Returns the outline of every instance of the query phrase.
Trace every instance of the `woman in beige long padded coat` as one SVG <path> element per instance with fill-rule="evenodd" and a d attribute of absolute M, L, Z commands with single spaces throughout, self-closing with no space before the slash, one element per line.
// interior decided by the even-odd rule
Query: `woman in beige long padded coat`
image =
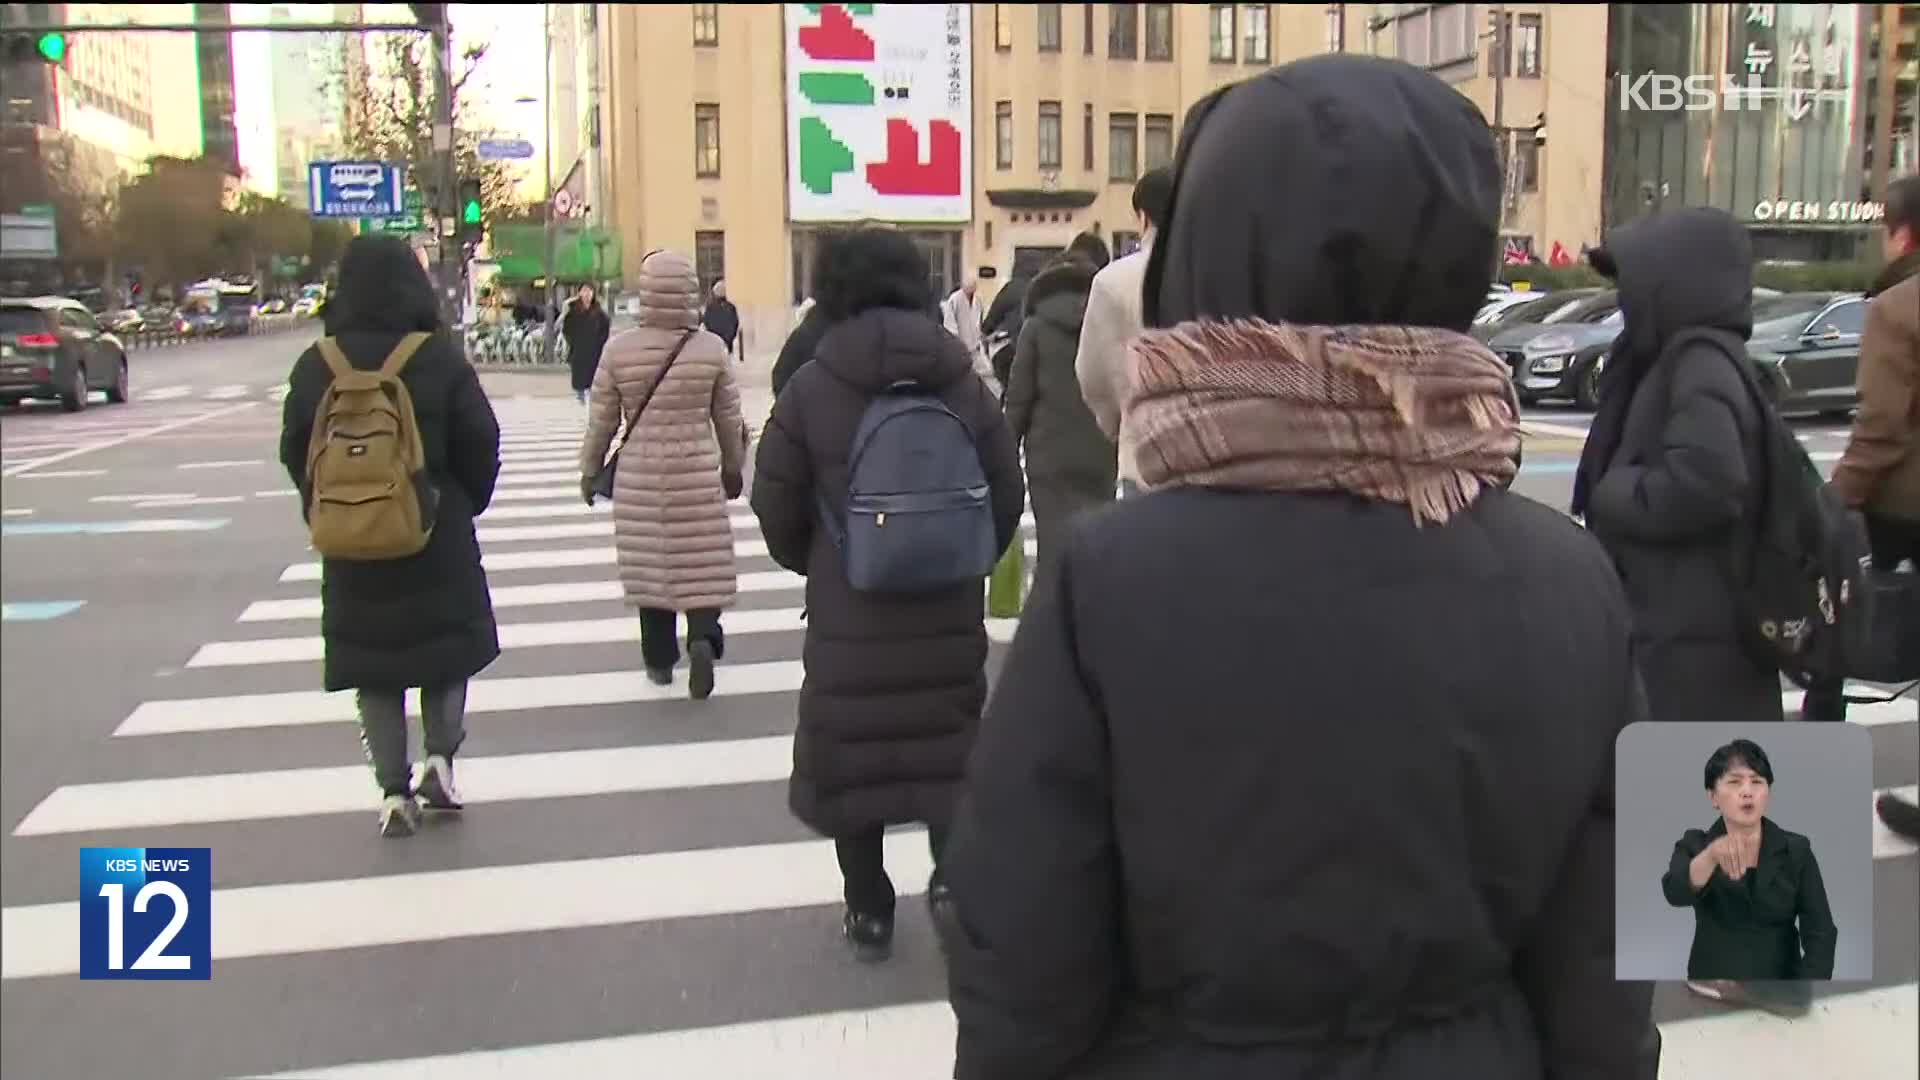
<path fill-rule="evenodd" d="M 747 434 L 726 348 L 718 337 L 700 328 L 699 287 L 693 263 L 680 253 L 656 250 L 641 263 L 639 328 L 615 335 L 606 346 L 589 398 L 589 423 L 580 458 L 583 497 L 592 504 L 591 482 L 622 428 L 622 418 L 641 410 L 633 435 L 620 455 L 613 496 L 617 563 L 627 603 L 640 609 L 642 659 L 654 684 L 668 685 L 680 658 L 676 615 L 686 614 L 690 695 L 698 701 L 714 689 L 714 664 L 725 648 L 718 613 L 735 602 L 737 583 L 728 501 L 740 495 Z M 661 372 L 684 337 L 685 342 L 663 377 Z"/>

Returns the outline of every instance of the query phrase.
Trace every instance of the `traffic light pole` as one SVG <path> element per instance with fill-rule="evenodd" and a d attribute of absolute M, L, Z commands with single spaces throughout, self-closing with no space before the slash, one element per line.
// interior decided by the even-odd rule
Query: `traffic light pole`
<path fill-rule="evenodd" d="M 433 33 L 435 112 L 433 131 L 434 148 L 441 162 L 438 190 L 435 194 L 434 234 L 439 252 L 439 280 L 443 321 L 449 328 L 460 322 L 464 314 L 463 292 L 464 270 L 464 232 L 458 220 L 459 208 L 456 204 L 457 169 L 453 130 L 454 118 L 452 91 L 452 44 L 450 26 L 443 21 Z"/>

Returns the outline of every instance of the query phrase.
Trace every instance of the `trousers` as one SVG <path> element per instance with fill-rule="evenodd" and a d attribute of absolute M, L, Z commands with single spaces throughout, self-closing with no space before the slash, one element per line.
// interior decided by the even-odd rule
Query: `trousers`
<path fill-rule="evenodd" d="M 639 613 L 643 662 L 649 669 L 666 671 L 674 668 L 682 657 L 677 632 L 679 614 L 670 609 L 640 608 Z M 696 609 L 686 613 L 688 640 L 702 638 L 712 641 L 716 660 L 724 654 L 724 636 L 717 609 Z"/>
<path fill-rule="evenodd" d="M 884 866 L 884 827 L 876 826 L 852 835 L 835 839 L 836 854 L 843 877 L 845 903 L 855 913 L 892 918 L 897 897 L 895 887 Z M 940 882 L 940 863 L 947 836 L 946 828 L 928 827 L 928 837 L 935 867 L 929 888 Z"/>
<path fill-rule="evenodd" d="M 383 795 L 405 795 L 412 791 L 404 691 L 362 689 L 355 693 L 362 745 Z M 421 694 L 425 754 L 452 758 L 465 739 L 464 720 L 467 684 L 463 681 L 445 686 L 423 688 Z"/>
<path fill-rule="evenodd" d="M 1920 566 L 1920 526 L 1887 518 L 1867 515 L 1865 520 L 1871 557 L 1876 570 L 1890 571 L 1904 560 L 1910 559 Z M 1819 680 L 1810 685 L 1802 700 L 1802 720 L 1812 722 L 1845 722 L 1847 705 L 1844 680 Z"/>

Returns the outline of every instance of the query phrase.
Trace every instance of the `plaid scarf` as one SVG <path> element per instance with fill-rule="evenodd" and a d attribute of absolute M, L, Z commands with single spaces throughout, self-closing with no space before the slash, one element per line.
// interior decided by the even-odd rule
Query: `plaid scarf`
<path fill-rule="evenodd" d="M 1443 523 L 1489 487 L 1506 487 L 1517 473 L 1520 449 L 1519 408 L 1509 372 L 1489 350 L 1465 335 L 1439 329 L 1408 327 L 1288 325 L 1238 320 L 1190 322 L 1142 333 L 1134 339 L 1127 423 L 1137 442 L 1141 480 L 1146 487 L 1205 486 L 1276 491 L 1342 492 L 1408 506 L 1416 522 Z"/>

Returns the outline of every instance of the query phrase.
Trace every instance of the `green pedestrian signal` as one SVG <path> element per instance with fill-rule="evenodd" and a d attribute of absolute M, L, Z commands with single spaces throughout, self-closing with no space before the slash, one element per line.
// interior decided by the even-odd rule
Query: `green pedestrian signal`
<path fill-rule="evenodd" d="M 482 219 L 482 212 L 480 203 L 476 200 L 469 200 L 463 204 L 462 213 L 463 224 L 478 225 Z"/>
<path fill-rule="evenodd" d="M 55 31 L 41 34 L 37 40 L 37 50 L 41 58 L 48 63 L 57 65 L 63 63 L 67 50 L 67 43 L 64 35 Z"/>
<path fill-rule="evenodd" d="M 474 233 L 480 231 L 484 223 L 481 183 L 477 180 L 465 180 L 459 185 L 458 215 L 461 229 L 463 233 Z"/>

